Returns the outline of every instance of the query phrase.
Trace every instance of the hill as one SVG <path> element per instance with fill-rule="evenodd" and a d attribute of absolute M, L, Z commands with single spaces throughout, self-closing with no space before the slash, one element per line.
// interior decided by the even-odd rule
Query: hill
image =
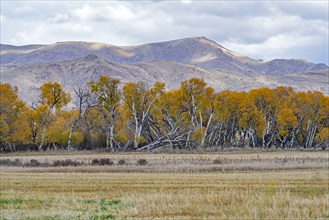
<path fill-rule="evenodd" d="M 328 95 L 328 67 L 324 64 L 316 64 L 302 60 L 290 59 L 291 60 L 277 59 L 265 62 L 244 56 L 230 50 L 204 37 L 194 37 L 162 42 L 134 46 L 117 46 L 109 44 L 86 42 L 60 42 L 48 45 L 27 45 L 23 46 L 1 45 L 0 59 L 1 81 L 10 83 L 19 87 L 20 93 L 25 101 L 30 102 L 36 94 L 37 88 L 45 81 L 59 81 L 67 90 L 72 91 L 73 87 L 96 79 L 101 75 L 108 75 L 120 79 L 122 83 L 130 81 L 144 81 L 151 84 L 157 81 L 165 82 L 169 88 L 177 88 L 181 81 L 194 77 L 202 78 L 217 91 L 225 89 L 238 90 L 247 90 L 257 87 L 291 86 L 299 90 L 320 90 Z"/>

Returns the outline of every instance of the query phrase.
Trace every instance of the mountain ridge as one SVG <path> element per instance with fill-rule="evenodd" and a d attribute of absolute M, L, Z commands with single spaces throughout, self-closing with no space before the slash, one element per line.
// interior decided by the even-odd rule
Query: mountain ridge
<path fill-rule="evenodd" d="M 74 86 L 85 84 L 92 80 L 96 80 L 102 74 L 120 79 L 121 83 L 142 81 L 152 84 L 157 81 L 165 82 L 169 89 L 179 88 L 180 82 L 193 77 L 202 78 L 217 91 L 228 89 L 232 90 L 243 91 L 261 87 L 291 86 L 298 90 L 319 90 L 329 95 L 329 74 L 328 67 L 324 64 L 315 64 L 307 61 L 294 59 L 276 59 L 266 62 L 253 59 L 230 50 L 204 37 L 195 37 L 135 46 L 117 46 L 110 44 L 78 41 L 70 42 L 59 42 L 48 45 L 27 45 L 15 47 L 1 45 L 0 60 L 1 82 L 7 82 L 19 88 L 19 95 L 30 104 L 37 95 L 39 86 L 45 81 L 59 81 L 65 89 L 73 94 Z"/>
<path fill-rule="evenodd" d="M 273 74 L 276 72 L 271 70 L 270 66 L 278 60 L 285 65 L 287 61 L 297 63 L 292 66 L 289 66 L 288 70 L 283 69 L 283 73 L 300 72 L 304 72 L 313 66 L 320 65 L 309 62 L 306 66 L 302 60 L 292 59 L 288 60 L 284 59 L 276 59 L 264 62 L 259 60 L 253 59 L 230 50 L 212 40 L 205 37 L 192 37 L 174 40 L 137 45 L 138 46 L 118 46 L 111 44 L 92 42 L 78 41 L 58 42 L 54 44 L 44 45 L 37 45 L 35 50 L 28 52 L 21 53 L 13 51 L 9 52 L 3 49 L 3 45 L 1 45 L 1 65 L 12 64 L 19 66 L 30 64 L 57 62 L 76 58 L 91 54 L 103 57 L 109 61 L 121 64 L 128 63 L 145 62 L 155 60 L 167 60 L 185 64 L 190 64 L 202 67 L 208 69 L 217 69 L 226 71 L 249 72 L 268 74 Z M 320 69 L 328 68 L 324 63 Z M 305 68 L 295 68 L 302 65 Z M 20 48 L 25 46 L 18 46 L 16 50 Z"/>

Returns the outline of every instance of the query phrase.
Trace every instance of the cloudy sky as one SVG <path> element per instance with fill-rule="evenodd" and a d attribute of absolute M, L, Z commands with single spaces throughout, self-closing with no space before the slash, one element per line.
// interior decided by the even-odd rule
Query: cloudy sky
<path fill-rule="evenodd" d="M 328 41 L 329 23 L 328 0 L 320 1 L 313 0 L 309 1 L 247 1 L 243 0 L 237 1 L 192 1 L 188 0 L 176 1 L 50 1 L 13 1 L 1 0 L 1 44 L 11 44 L 15 45 L 52 43 L 60 41 L 82 41 L 103 42 L 118 45 L 134 45 L 195 36 L 204 36 L 217 42 L 225 47 L 244 55 L 254 58 L 268 60 L 276 58 L 292 58 L 305 59 L 317 63 L 321 62 L 328 64 Z"/>

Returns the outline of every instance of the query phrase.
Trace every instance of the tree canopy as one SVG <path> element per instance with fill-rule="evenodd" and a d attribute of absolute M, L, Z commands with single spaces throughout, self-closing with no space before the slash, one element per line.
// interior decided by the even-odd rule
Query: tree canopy
<path fill-rule="evenodd" d="M 88 82 L 88 87 L 76 87 L 74 96 L 78 102 L 73 109 L 62 109 L 71 101 L 71 95 L 63 90 L 60 84 L 55 82 L 47 82 L 40 86 L 40 94 L 38 104 L 28 107 L 18 96 L 18 89 L 6 83 L 0 83 L 0 121 L 1 125 L 0 134 L 0 150 L 40 150 L 46 148 L 86 149 L 103 148 L 110 150 L 137 150 L 161 148 L 194 149 L 199 147 L 206 148 L 218 148 L 241 147 L 264 148 L 274 147 L 283 149 L 300 148 L 327 148 L 329 144 L 329 97 L 318 91 L 294 91 L 291 87 L 263 88 L 253 89 L 249 91 L 222 91 L 215 93 L 215 88 L 208 87 L 203 79 L 193 78 L 182 82 L 179 88 L 171 90 L 166 89 L 164 83 L 158 82 L 151 86 L 143 82 L 131 82 L 121 85 L 120 80 L 105 76 L 101 76 L 97 81 Z"/>

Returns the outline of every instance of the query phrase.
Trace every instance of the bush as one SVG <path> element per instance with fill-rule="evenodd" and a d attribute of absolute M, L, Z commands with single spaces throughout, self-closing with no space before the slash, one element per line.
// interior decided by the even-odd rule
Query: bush
<path fill-rule="evenodd" d="M 0 165 L 5 166 L 10 166 L 12 161 L 9 159 L 1 159 L 0 161 Z"/>
<path fill-rule="evenodd" d="M 93 159 L 91 165 L 99 165 L 99 160 L 97 159 Z"/>
<path fill-rule="evenodd" d="M 67 160 L 56 160 L 53 162 L 53 166 L 57 167 L 62 166 L 77 166 L 82 165 L 82 163 L 77 161 L 74 161 L 70 159 L 65 159 Z"/>
<path fill-rule="evenodd" d="M 111 159 L 107 158 L 103 158 L 99 160 L 99 165 L 104 165 L 102 166 L 107 165 L 114 165 L 114 163 Z"/>
<path fill-rule="evenodd" d="M 147 165 L 148 163 L 149 162 L 145 159 L 138 159 L 137 162 L 138 165 L 142 166 L 143 165 Z"/>
<path fill-rule="evenodd" d="M 38 167 L 42 164 L 37 160 L 35 159 L 31 159 L 28 163 L 25 164 L 25 166 L 32 167 Z"/>
<path fill-rule="evenodd" d="M 213 162 L 213 164 L 222 164 L 224 162 L 220 159 L 215 159 Z"/>
<path fill-rule="evenodd" d="M 114 163 L 111 159 L 107 158 L 104 158 L 100 159 L 93 159 L 91 165 L 97 165 L 101 166 L 108 165 L 114 165 Z"/>
<path fill-rule="evenodd" d="M 121 159 L 118 161 L 118 165 L 125 165 L 126 163 L 125 159 Z"/>

